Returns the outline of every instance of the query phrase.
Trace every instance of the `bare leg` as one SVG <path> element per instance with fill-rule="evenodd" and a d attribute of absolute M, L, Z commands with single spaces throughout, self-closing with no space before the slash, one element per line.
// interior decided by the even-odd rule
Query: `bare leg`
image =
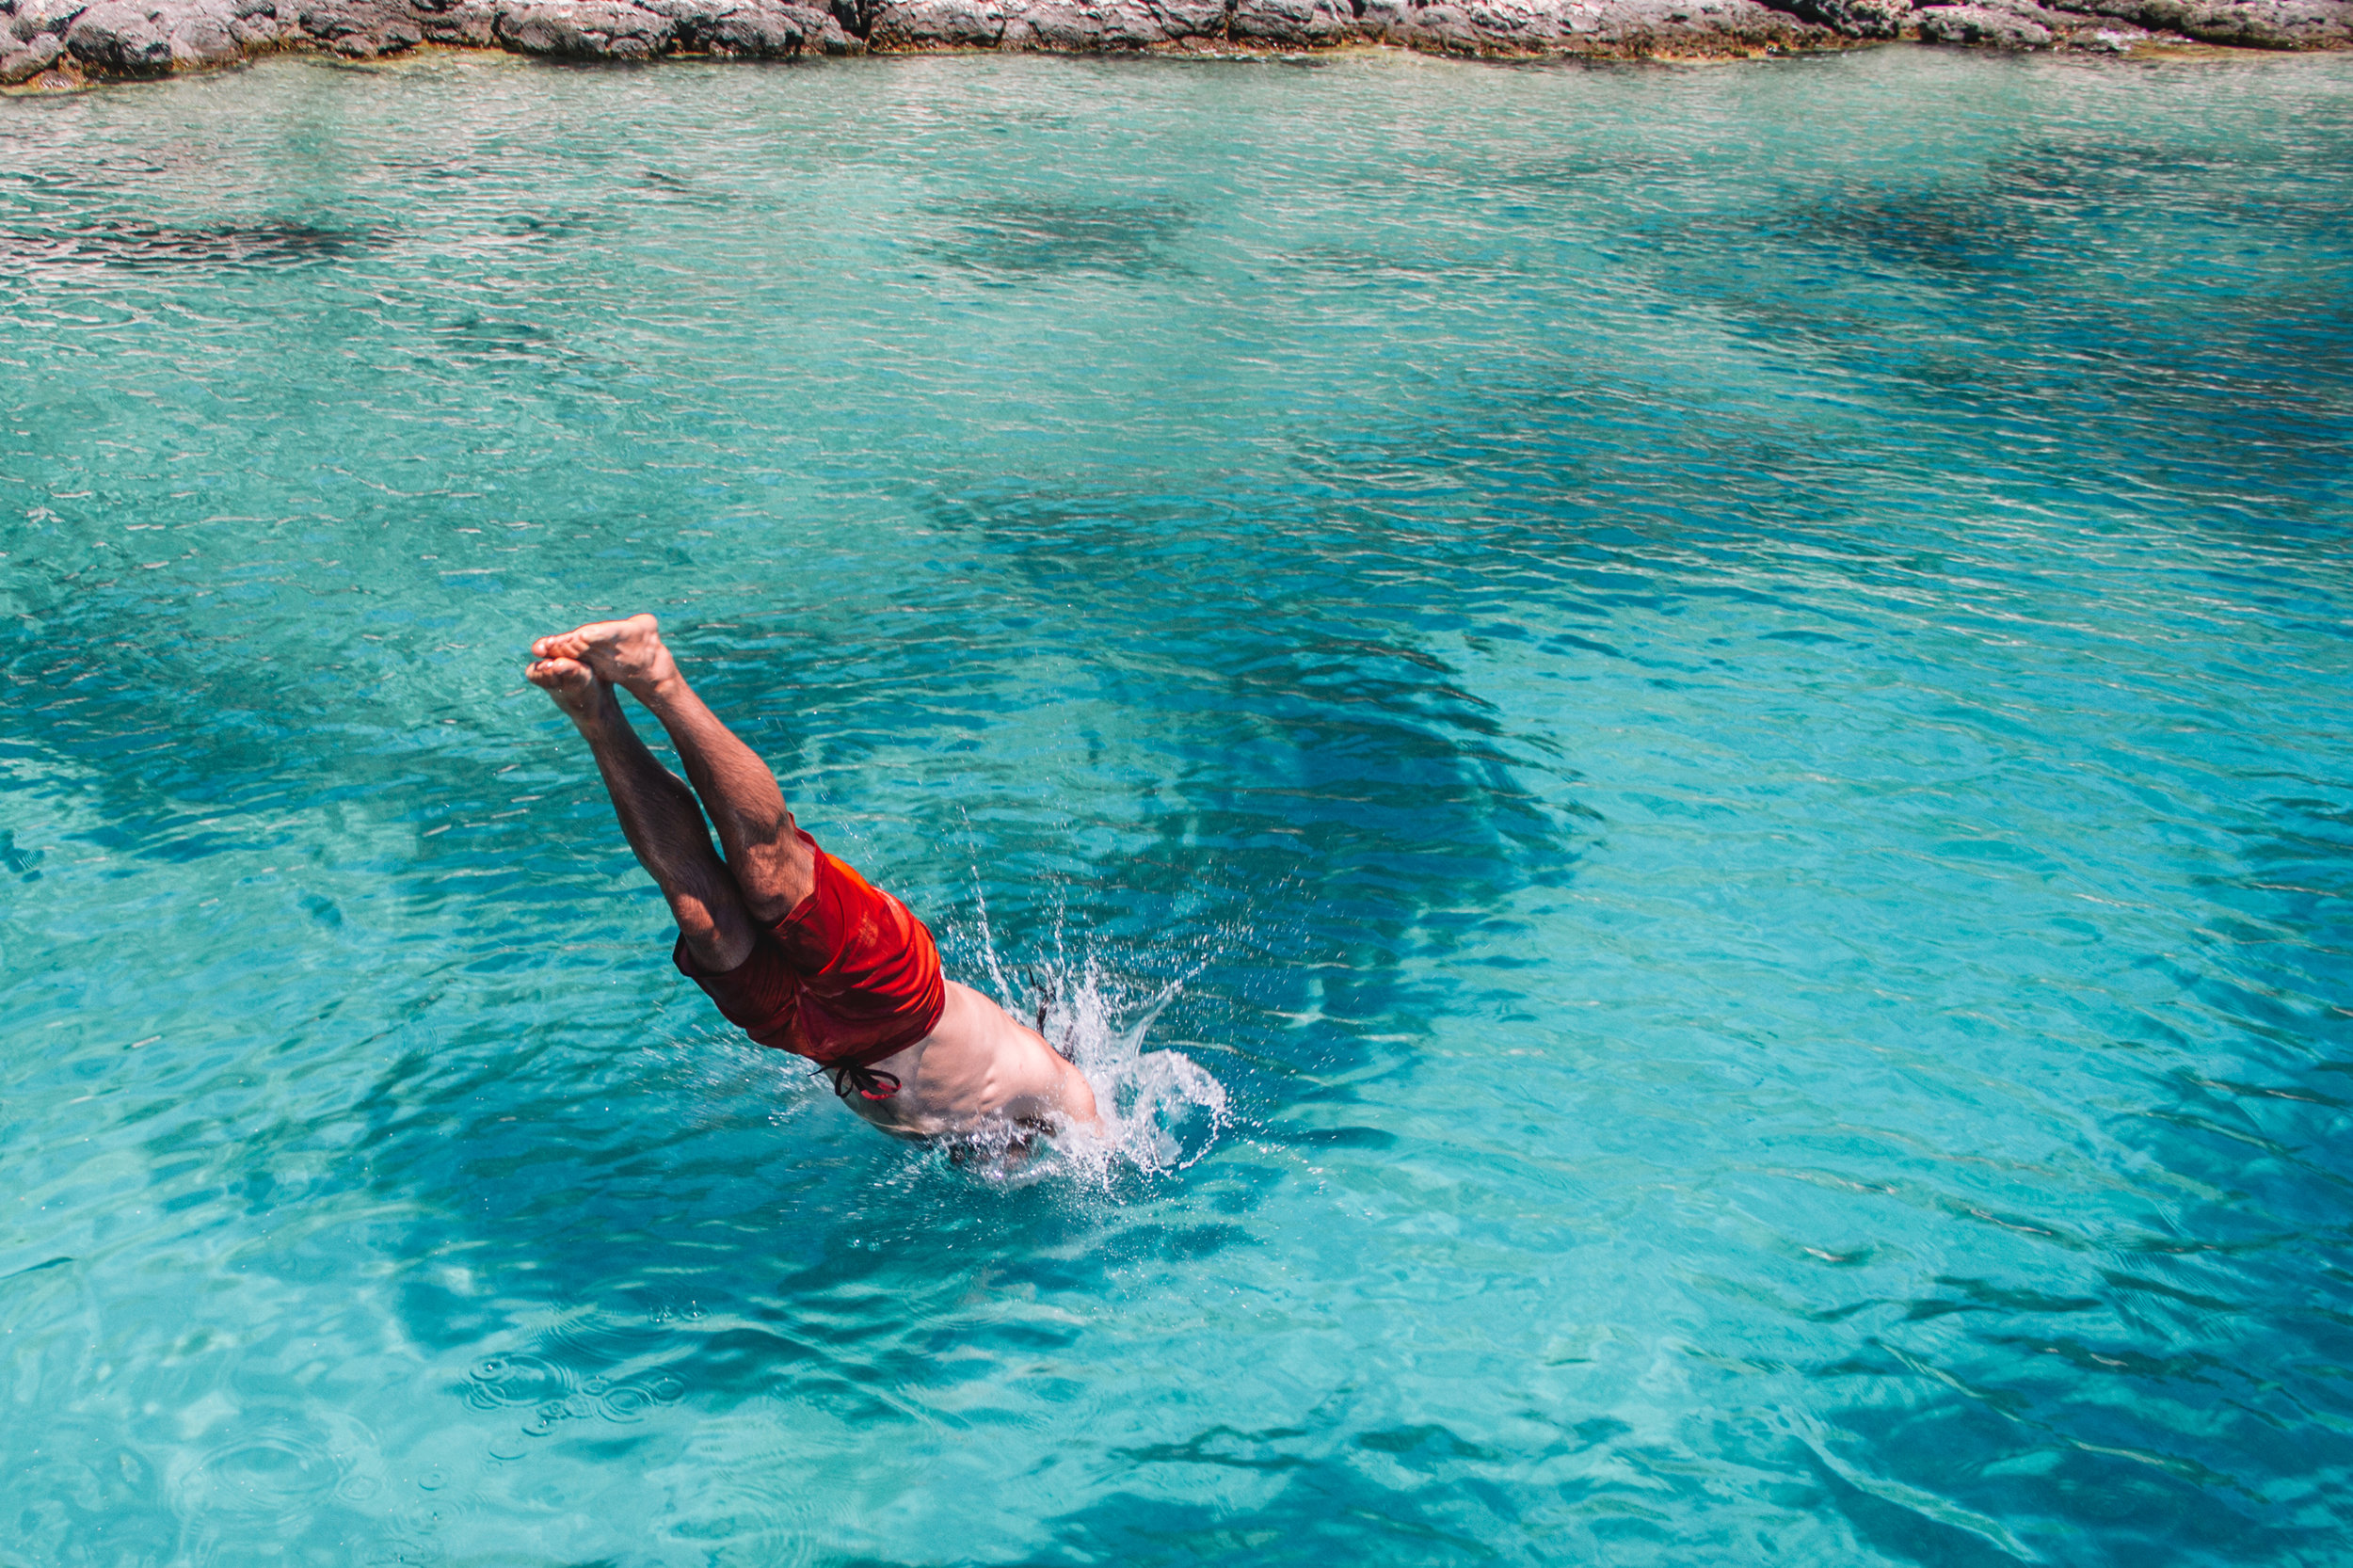
<path fill-rule="evenodd" d="M 576 660 L 546 658 L 529 666 L 526 678 L 546 689 L 576 725 L 591 747 L 631 848 L 666 898 L 690 953 L 706 970 L 724 971 L 738 968 L 751 953 L 756 934 L 734 879 L 712 847 L 693 791 L 658 763 L 622 715 L 611 686 Z"/>
<path fill-rule="evenodd" d="M 594 750 L 632 847 L 668 897 L 691 952 L 710 968 L 734 968 L 749 956 L 760 928 L 788 913 L 814 886 L 814 856 L 798 837 L 773 774 L 689 689 L 648 615 L 537 639 L 529 676 L 572 715 Z M 854 1104 L 852 1108 L 893 1132 L 920 1137 L 982 1127 L 1010 1127 L 1016 1145 L 1071 1123 L 1104 1132 L 1108 1120 L 1080 1072 L 1042 1038 L 971 988 L 948 981 L 939 1020 L 926 1037 L 875 1065 L 901 1077 L 905 1091 L 882 1106 Z M 678 746 L 692 790 L 661 768 L 630 730 L 612 691 L 616 684 L 632 693 L 659 718 Z M 712 849 L 694 803 L 697 793 L 726 849 L 725 863 Z"/>
<path fill-rule="evenodd" d="M 814 887 L 813 855 L 799 838 L 774 775 L 764 761 L 726 727 L 688 686 L 648 614 L 619 621 L 593 623 L 534 642 L 533 650 L 541 660 L 584 663 L 600 680 L 622 686 L 654 713 L 669 735 L 720 840 L 725 857 L 752 920 L 770 925 L 790 912 Z"/>

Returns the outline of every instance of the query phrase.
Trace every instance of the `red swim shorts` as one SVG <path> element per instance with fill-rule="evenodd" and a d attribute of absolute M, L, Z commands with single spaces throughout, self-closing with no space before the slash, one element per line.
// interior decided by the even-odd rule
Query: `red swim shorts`
<path fill-rule="evenodd" d="M 814 853 L 814 889 L 772 927 L 759 931 L 751 954 L 735 968 L 718 974 L 700 969 L 680 938 L 674 951 L 674 964 L 710 996 L 721 1012 L 759 1044 L 801 1054 L 828 1068 L 860 1068 L 922 1040 L 936 1025 L 946 1005 L 942 969 L 933 936 L 899 899 L 872 887 L 849 865 L 822 850 L 804 830 L 799 835 Z"/>

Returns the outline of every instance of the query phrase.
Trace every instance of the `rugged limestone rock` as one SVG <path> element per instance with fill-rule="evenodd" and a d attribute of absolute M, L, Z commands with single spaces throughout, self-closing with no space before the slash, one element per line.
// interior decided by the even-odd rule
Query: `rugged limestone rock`
<path fill-rule="evenodd" d="M 423 41 L 423 33 L 401 6 L 381 4 L 374 0 L 303 0 L 292 15 L 302 40 L 313 40 L 346 57 L 368 58 L 400 53 Z M 296 5 L 296 0 L 275 0 L 280 16 Z M 281 32 L 281 38 L 296 42 L 294 36 Z"/>
<path fill-rule="evenodd" d="M 56 34 L 42 34 L 27 44 L 19 45 L 11 52 L 0 53 L 0 85 L 14 85 L 28 80 L 55 63 L 62 52 L 62 40 Z"/>
<path fill-rule="evenodd" d="M 1006 15 L 994 0 L 888 0 L 875 8 L 869 39 L 870 45 L 881 49 L 916 49 L 932 47 L 995 48 L 1005 32 Z"/>
<path fill-rule="evenodd" d="M 2067 48 L 2116 51 L 2156 38 L 2265 49 L 2334 49 L 2353 47 L 2353 0 L 2062 0 L 2046 7 L 2025 0 L 1933 0 L 1915 6 L 1913 0 L 1769 0 L 1852 39 L 1908 38 L 2001 48 Z"/>
<path fill-rule="evenodd" d="M 2051 47 L 2056 40 L 2055 33 L 2033 18 L 1977 5 L 1946 5 L 1923 8 L 1913 16 L 1921 39 L 1930 41 L 1975 44 L 2011 49 L 2040 49 Z"/>
<path fill-rule="evenodd" d="M 1566 54 L 1619 56 L 1662 55 L 1726 56 L 1824 46 L 1835 40 L 1829 29 L 1750 0 L 1232 0 L 1231 6 L 1191 0 L 884 0 L 873 12 L 870 42 L 881 51 L 947 47 L 1079 50 L 1314 48 L 1351 42 L 1384 42 L 1429 52 L 1503 57 Z"/>
<path fill-rule="evenodd" d="M 236 18 L 228 0 L 207 0 L 203 5 L 159 12 L 157 20 L 165 28 L 172 70 L 188 70 L 226 64 L 242 56 L 244 49 L 231 30 Z"/>
<path fill-rule="evenodd" d="M 461 47 L 497 47 L 496 24 L 500 8 L 488 0 L 412 0 L 411 13 L 424 39 L 433 42 Z"/>
<path fill-rule="evenodd" d="M 2339 0 L 2081 0 L 2080 8 L 2130 22 L 2149 30 L 2176 32 L 2203 42 L 2230 46 L 2289 50 L 2353 48 L 2353 7 Z"/>
<path fill-rule="evenodd" d="M 812 52 L 841 54 L 850 52 L 853 40 L 830 12 L 789 0 L 637 0 L 642 7 L 670 20 L 675 29 L 675 47 L 681 52 L 755 58 L 790 58 Z"/>
<path fill-rule="evenodd" d="M 77 16 L 64 36 L 65 46 L 78 61 L 94 72 L 123 77 L 153 76 L 168 73 L 172 64 L 172 48 L 155 8 L 120 0 L 104 0 Z"/>
<path fill-rule="evenodd" d="M 1001 18 L 995 46 L 1061 52 L 1138 50 L 1167 41 L 1171 36 L 1144 8 L 1096 3 L 1092 0 L 1048 0 L 1015 16 Z"/>
<path fill-rule="evenodd" d="M 676 26 L 668 18 L 617 0 L 555 0 L 500 11 L 493 24 L 498 41 L 520 53 L 564 57 L 644 60 L 671 52 L 676 42 Z"/>
<path fill-rule="evenodd" d="M 1335 44 L 1345 40 L 1353 31 L 1357 15 L 1348 0 L 1238 0 L 1229 22 L 1230 37 L 1279 44 Z"/>
<path fill-rule="evenodd" d="M 88 0 L 20 0 L 9 32 L 20 40 L 30 41 L 45 34 L 62 37 L 74 20 L 88 8 Z"/>
<path fill-rule="evenodd" d="M 1797 15 L 1820 24 L 1849 38 L 1874 40 L 1891 40 L 1898 37 L 1913 9 L 1912 0 L 1789 0 L 1785 8 Z"/>
<path fill-rule="evenodd" d="M 2353 0 L 1940 0 L 1918 6 L 1912 0 L 0 0 L 0 85 L 147 76 L 216 66 L 271 49 L 312 49 L 368 59 L 431 42 L 573 59 L 648 60 L 679 54 L 775 59 L 880 50 L 1179 51 L 1238 53 L 1371 43 L 1472 56 L 1726 56 L 1841 46 L 1846 41 L 1905 38 L 1993 48 L 2121 51 L 2166 39 L 2269 49 L 2353 48 Z"/>

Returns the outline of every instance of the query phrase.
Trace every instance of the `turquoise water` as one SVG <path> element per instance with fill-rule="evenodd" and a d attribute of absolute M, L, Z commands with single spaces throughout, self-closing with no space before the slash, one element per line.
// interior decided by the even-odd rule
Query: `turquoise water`
<path fill-rule="evenodd" d="M 2073 64 L 1895 50 L 1712 69 L 1495 69 L 1381 56 L 1300 67 L 979 59 L 580 72 L 447 56 L 373 73 L 303 63 L 0 108 L 0 1563 L 2341 1563 L 2353 1456 L 2353 60 Z M 650 608 L 824 840 L 933 919 L 957 974 L 1035 1001 L 1132 1117 L 1113 1164 L 1008 1181 L 876 1137 L 786 1059 L 750 1048 L 667 965 L 668 926 L 565 724 L 518 673 L 534 632 Z"/>

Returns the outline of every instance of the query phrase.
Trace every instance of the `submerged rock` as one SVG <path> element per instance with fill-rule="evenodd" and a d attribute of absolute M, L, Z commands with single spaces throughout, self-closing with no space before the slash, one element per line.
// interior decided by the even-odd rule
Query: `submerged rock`
<path fill-rule="evenodd" d="M 1027 50 L 1078 53 L 1305 51 L 1362 42 L 1469 56 L 1707 57 L 1779 53 L 1903 38 L 1992 48 L 2126 51 L 2154 39 L 2281 50 L 2353 48 L 2353 0 L 1941 0 L 1917 6 L 1913 0 L 833 0 L 822 5 L 797 0 L 0 0 L 0 87 L 53 72 L 98 79 L 151 76 L 216 65 L 280 48 L 323 50 L 360 60 L 397 54 L 427 41 L 581 60 L 648 60 L 680 54 L 777 60 L 874 50 Z"/>

